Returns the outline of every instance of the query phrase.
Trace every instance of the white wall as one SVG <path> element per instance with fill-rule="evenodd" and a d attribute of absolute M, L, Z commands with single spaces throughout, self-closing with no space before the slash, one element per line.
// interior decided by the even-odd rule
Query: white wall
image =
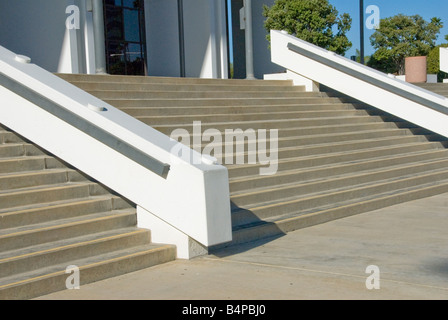
<path fill-rule="evenodd" d="M 223 42 L 227 43 L 226 34 L 226 29 L 221 29 L 221 23 L 225 22 L 225 11 L 219 9 L 219 4 L 214 3 L 215 0 L 185 0 L 184 5 L 185 52 L 186 68 L 186 77 L 215 78 L 227 77 L 227 53 L 221 45 Z M 223 60 L 225 63 L 225 70 L 222 70 L 220 66 Z"/>
<path fill-rule="evenodd" d="M 85 9 L 85 0 L 47 0 L 43 1 L 27 0 L 16 0 L 14 1 L 0 1 L 0 45 L 24 55 L 30 56 L 36 64 L 51 72 L 88 72 L 92 67 L 92 47 L 88 45 L 91 40 L 88 35 L 83 34 L 91 19 Z M 78 6 L 81 12 L 80 16 L 81 30 L 67 30 L 65 23 L 68 16 L 66 7 L 73 4 Z"/>
<path fill-rule="evenodd" d="M 253 34 L 254 56 L 254 73 L 255 77 L 259 79 L 263 79 L 264 74 L 269 74 L 284 71 L 284 68 L 278 66 L 271 61 L 271 52 L 269 48 L 269 42 L 265 37 L 270 33 L 264 28 L 264 23 L 266 18 L 262 15 L 263 11 L 263 4 L 270 6 L 274 5 L 275 0 L 265 0 L 261 1 L 257 0 L 252 0 L 253 22 Z"/>
<path fill-rule="evenodd" d="M 440 48 L 440 70 L 448 73 L 448 48 Z"/>
<path fill-rule="evenodd" d="M 178 21 L 177 0 L 145 0 L 145 15 L 147 44 L 148 74 L 151 76 L 171 76 L 176 77 L 180 76 L 179 36 L 178 29 Z"/>

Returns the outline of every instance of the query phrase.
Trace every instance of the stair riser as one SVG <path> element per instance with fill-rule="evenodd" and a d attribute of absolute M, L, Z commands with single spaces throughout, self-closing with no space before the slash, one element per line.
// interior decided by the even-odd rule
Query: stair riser
<path fill-rule="evenodd" d="M 175 98 L 180 99 L 224 98 L 261 98 L 265 97 L 272 98 L 299 98 L 304 96 L 301 92 L 278 91 L 272 92 L 259 92 L 255 91 L 247 92 L 218 91 L 214 92 L 179 92 L 157 91 L 152 92 L 130 91 L 114 91 L 87 91 L 91 94 L 101 99 L 156 99 L 167 98 L 171 99 Z"/>
<path fill-rule="evenodd" d="M 93 183 L 81 183 L 83 184 L 67 185 L 63 187 L 57 187 L 45 189 L 40 189 L 24 191 L 10 192 L 0 194 L 0 202 L 2 205 L 1 209 L 5 209 L 30 205 L 53 202 L 62 200 L 77 199 L 93 196 L 106 194 L 108 192 L 103 187 Z"/>
<path fill-rule="evenodd" d="M 205 107 L 176 107 L 162 108 L 152 107 L 145 108 L 141 107 L 129 108 L 119 108 L 124 112 L 132 116 L 137 117 L 170 116 L 171 115 L 177 116 L 194 115 L 205 115 L 220 114 L 237 115 L 259 113 L 296 112 L 317 111 L 326 111 L 330 112 L 352 110 L 351 105 L 345 104 L 317 104 L 315 105 L 303 105 L 299 106 L 291 105 L 265 106 L 241 106 Z"/>
<path fill-rule="evenodd" d="M 0 144 L 15 143 L 23 143 L 25 142 L 24 139 L 13 133 L 11 132 L 3 131 L 1 132 L 0 133 Z"/>
<path fill-rule="evenodd" d="M 283 130 L 278 133 L 278 149 L 302 146 L 307 146 L 319 144 L 338 143 L 353 141 L 364 139 L 379 139 L 388 138 L 392 139 L 406 136 L 406 132 L 399 130 L 390 130 L 376 131 L 361 133 L 351 133 L 327 135 L 295 136 L 289 136 L 283 135 Z M 202 136 L 197 135 L 190 138 L 193 140 L 202 141 L 201 148 L 201 152 L 205 147 L 221 149 L 224 150 L 228 147 L 233 146 L 233 148 L 243 148 L 243 150 L 248 150 L 249 142 L 244 138 L 244 142 L 236 141 L 235 138 L 233 143 L 227 143 L 225 139 L 223 139 L 222 143 L 209 142 L 203 141 Z M 270 137 L 267 132 L 267 140 L 257 139 L 254 143 L 266 143 L 266 148 L 269 149 Z M 424 138 L 416 138 L 416 141 L 424 141 Z M 186 144 L 188 147 L 193 148 L 192 144 Z M 225 132 L 221 134 L 224 136 Z"/>
<path fill-rule="evenodd" d="M 359 124 L 368 122 L 373 123 L 382 121 L 381 119 L 374 117 L 353 116 L 355 117 L 326 118 L 310 119 L 296 119 L 272 121 L 254 121 L 222 123 L 223 122 L 213 123 L 201 123 L 202 132 L 208 129 L 215 129 L 221 132 L 225 132 L 227 129 L 236 131 L 238 129 L 244 130 L 251 129 L 255 130 L 264 129 L 272 129 L 281 130 L 289 128 L 321 127 L 321 132 L 325 134 L 325 127 L 330 126 L 353 124 Z M 192 135 L 194 133 L 193 123 L 173 125 L 167 125 L 163 126 L 159 125 L 154 121 L 143 121 L 147 124 L 169 136 L 173 133 L 174 130 L 181 129 L 187 130 Z"/>
<path fill-rule="evenodd" d="M 345 110 L 343 111 L 298 112 L 290 112 L 286 113 L 274 112 L 268 113 L 246 114 L 222 115 L 188 115 L 182 116 L 182 123 L 191 123 L 195 121 L 200 121 L 205 123 L 224 122 L 255 121 L 283 120 L 284 119 L 311 119 L 316 118 L 339 117 L 344 117 L 365 116 L 368 114 L 364 111 L 350 110 Z M 179 116 L 168 116 L 164 116 L 156 117 L 152 116 L 146 117 L 138 117 L 136 118 L 144 122 L 148 122 L 157 123 L 157 125 L 164 125 L 179 124 Z"/>
<path fill-rule="evenodd" d="M 116 276 L 161 264 L 174 260 L 176 256 L 174 247 L 166 249 L 146 252 L 102 263 L 94 264 L 84 267 L 80 267 L 80 283 L 81 287 L 84 285 Z M 66 282 L 70 274 L 66 274 L 65 269 L 51 276 L 38 278 L 22 284 L 8 287 L 0 288 L 0 299 L 4 300 L 9 299 L 29 299 L 58 291 L 67 290 Z"/>
<path fill-rule="evenodd" d="M 285 159 L 302 157 L 323 155 L 332 153 L 349 152 L 353 152 L 359 150 L 380 147 L 393 146 L 393 145 L 417 143 L 419 142 L 417 137 L 408 136 L 401 139 L 387 139 L 358 142 L 349 142 L 341 144 L 327 145 L 322 145 L 310 146 L 306 148 L 294 148 L 294 147 L 282 149 L 274 150 L 275 154 L 269 154 L 270 147 L 267 148 L 267 156 L 271 163 L 274 161 Z M 260 155 L 266 153 L 257 149 L 257 150 L 248 154 L 247 153 L 243 156 L 233 148 L 234 152 L 229 154 L 225 148 L 219 148 L 228 153 L 223 154 L 218 152 L 211 155 L 215 157 L 225 165 L 240 164 L 246 164 L 256 162 L 260 162 Z M 254 148 L 257 147 L 254 143 Z"/>
<path fill-rule="evenodd" d="M 153 98 L 149 98 L 144 100 L 140 99 L 126 99 L 123 97 L 119 97 L 115 99 L 109 97 L 102 99 L 107 103 L 118 108 L 159 108 L 182 107 L 204 107 L 217 108 L 233 106 L 265 106 L 286 105 L 299 106 L 303 104 L 313 104 L 318 105 L 320 104 L 341 103 L 340 99 L 336 98 L 307 97 L 285 98 L 287 97 L 267 98 L 262 98 L 258 97 L 243 99 L 228 96 L 220 99 L 214 98 L 190 98 L 192 99 L 180 98 L 176 99 L 172 98 L 161 99 Z"/>
<path fill-rule="evenodd" d="M 72 264 L 71 261 L 88 257 L 102 254 L 116 250 L 120 250 L 140 245 L 149 244 L 150 240 L 150 232 L 147 230 L 142 232 L 134 232 L 130 234 L 111 237 L 94 241 L 82 242 L 79 244 L 62 247 L 56 250 L 48 250 L 2 261 L 0 259 L 0 277 L 5 277 L 17 274 L 64 263 L 68 266 Z"/>
<path fill-rule="evenodd" d="M 37 156 L 44 155 L 44 154 L 40 149 L 33 145 L 25 144 L 2 144 L 4 145 L 0 145 L 0 158 L 20 157 L 23 156 Z"/>
<path fill-rule="evenodd" d="M 71 82 L 76 86 L 86 91 L 108 91 L 112 90 L 123 91 L 148 91 L 152 92 L 159 91 L 182 92 L 211 92 L 228 91 L 235 92 L 246 91 L 269 92 L 276 92 L 280 90 L 286 92 L 303 92 L 304 88 L 300 86 L 282 86 L 284 87 L 266 85 L 262 86 L 232 85 L 225 86 L 208 84 L 209 85 L 169 84 L 149 84 L 127 83 L 121 83 L 105 82 L 101 83 L 89 82 Z"/>
<path fill-rule="evenodd" d="M 79 223 L 72 223 L 58 226 L 54 228 L 47 228 L 35 230 L 30 232 L 10 234 L 6 236 L 0 237 L 0 251 L 12 250 L 27 247 L 33 245 L 46 243 L 59 240 L 82 236 L 88 234 L 102 232 L 114 229 L 130 227 L 136 225 L 136 217 L 135 213 L 128 213 L 130 214 L 115 215 L 107 217 L 103 219 L 86 220 Z"/>
<path fill-rule="evenodd" d="M 371 130 L 382 130 L 386 129 L 402 131 L 404 133 L 410 133 L 410 131 L 406 129 L 399 129 L 394 125 L 396 124 L 371 121 L 367 118 L 367 122 L 354 123 L 345 125 L 341 124 L 328 125 L 324 126 L 302 126 L 289 123 L 284 124 L 279 123 L 276 128 L 271 127 L 255 128 L 255 126 L 260 126 L 259 122 L 252 127 L 245 126 L 241 123 L 238 123 L 238 127 L 230 128 L 231 124 L 226 126 L 219 124 L 210 125 L 201 123 L 200 129 L 201 128 L 197 135 L 192 126 L 181 125 L 178 127 L 174 126 L 160 127 L 156 129 L 169 136 L 173 136 L 174 130 L 181 129 L 185 129 L 189 133 L 191 140 L 198 135 L 200 139 L 207 129 L 219 130 L 213 127 L 220 127 L 220 132 L 225 132 L 226 129 L 230 129 L 234 130 L 239 129 L 244 130 L 251 129 L 256 130 L 260 129 L 271 130 L 278 130 L 278 137 L 283 138 L 296 137 L 300 136 L 309 138 L 310 136 L 317 137 L 324 135 L 350 134 L 354 137 L 364 131 Z"/>
<path fill-rule="evenodd" d="M 415 152 L 439 151 L 434 145 L 430 145 L 426 144 L 420 144 L 401 146 L 390 147 L 373 150 L 358 151 L 351 153 L 346 153 L 330 155 L 325 155 L 316 157 L 292 159 L 292 165 L 289 161 L 287 164 L 279 163 L 278 172 L 286 170 L 290 170 L 293 164 L 293 169 L 303 169 L 315 166 L 322 166 L 351 161 L 359 161 L 371 159 L 379 157 L 384 157 Z M 237 186 L 237 182 L 233 181 L 230 181 L 232 193 L 233 192 L 244 190 Z M 258 175 L 260 165 L 258 165 L 254 168 L 251 168 L 251 172 L 256 171 Z M 267 181 L 267 177 L 263 177 L 263 180 Z M 252 187 L 260 187 L 264 185 L 258 185 Z"/>
<path fill-rule="evenodd" d="M 104 197 L 102 198 L 76 202 L 72 202 L 65 204 L 56 205 L 13 212 L 1 215 L 2 222 L 0 226 L 0 230 L 3 229 L 13 228 L 52 221 L 56 219 L 63 219 L 77 217 L 92 214 L 96 212 L 106 212 L 112 210 L 116 210 L 127 209 L 131 207 L 129 204 L 119 197 Z"/>
<path fill-rule="evenodd" d="M 277 216 L 284 215 L 286 216 L 296 214 L 314 208 L 328 206 L 346 201 L 358 199 L 365 197 L 369 197 L 373 198 L 376 194 L 407 188 L 443 180 L 448 178 L 448 172 L 440 172 L 427 175 L 411 178 L 377 185 L 373 185 L 346 191 L 324 194 L 324 195 L 285 203 L 277 205 L 274 210 L 270 207 L 262 207 L 251 209 L 249 215 L 245 212 L 240 218 L 238 212 L 232 213 L 232 222 L 234 226 L 254 222 L 261 219 L 262 220 L 273 216 L 273 214 Z"/>
<path fill-rule="evenodd" d="M 2 203 L 2 209 L 11 208 L 35 204 L 51 202 L 70 199 L 84 198 L 89 196 L 89 185 L 82 185 L 80 186 L 75 186 L 62 188 L 43 190 L 36 190 L 25 192 L 6 194 L 0 194 L 0 203 Z"/>
<path fill-rule="evenodd" d="M 47 185 L 65 183 L 69 181 L 67 172 L 42 172 L 42 173 L 22 175 L 15 175 L 3 177 L 0 177 L 0 191 L 10 190 L 30 187 L 34 187 L 43 185 Z"/>
<path fill-rule="evenodd" d="M 108 83 L 112 82 L 117 83 L 148 84 L 176 84 L 207 85 L 209 84 L 214 85 L 218 84 L 222 86 L 232 85 L 270 86 L 275 85 L 281 87 L 288 86 L 292 86 L 293 82 L 290 80 L 265 80 L 227 79 L 217 79 L 195 78 L 183 78 L 161 77 L 124 76 L 114 75 L 94 75 L 72 74 L 57 74 L 58 77 L 70 82 L 83 82 Z"/>
<path fill-rule="evenodd" d="M 360 184 L 373 183 L 387 179 L 397 178 L 414 174 L 419 174 L 433 170 L 442 169 L 448 167 L 448 160 L 444 161 L 438 161 L 434 163 L 428 163 L 386 170 L 379 170 L 367 173 L 361 173 L 348 175 L 344 177 L 324 179 L 320 181 L 291 186 L 288 188 L 275 188 L 268 190 L 264 190 L 257 193 L 238 195 L 232 196 L 232 203 L 236 206 L 242 207 L 247 206 L 252 206 L 258 203 L 296 196 L 331 190 L 337 190 L 341 188 L 346 188 Z"/>
<path fill-rule="evenodd" d="M 253 241 L 260 240 L 267 238 L 280 237 L 289 232 L 309 227 L 350 216 L 383 208 L 401 203 L 448 192 L 448 184 L 443 184 L 429 189 L 414 191 L 385 198 L 379 198 L 368 201 L 360 202 L 347 206 L 329 209 L 324 211 L 289 219 L 281 220 L 275 223 L 267 223 L 247 228 L 234 230 L 232 242 L 216 246 L 209 251 L 211 252 L 232 245 L 241 244 Z"/>
<path fill-rule="evenodd" d="M 0 160 L 0 174 L 15 173 L 23 172 L 28 171 L 37 171 L 46 169 L 45 158 L 36 158 L 32 159 L 24 158 L 22 159 L 4 159 Z"/>

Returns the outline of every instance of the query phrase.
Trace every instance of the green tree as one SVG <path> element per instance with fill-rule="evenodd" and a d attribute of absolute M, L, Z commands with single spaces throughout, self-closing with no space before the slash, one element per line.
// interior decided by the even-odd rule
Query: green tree
<path fill-rule="evenodd" d="M 392 73 L 404 74 L 405 70 L 404 65 L 406 57 L 419 56 L 426 56 L 434 47 L 440 30 L 443 26 L 441 19 L 436 17 L 432 18 L 430 22 L 426 21 L 419 15 L 408 16 L 401 14 L 389 18 L 381 19 L 379 27 L 370 38 L 371 44 L 376 50 L 372 57 L 369 65 L 385 72 Z"/>
<path fill-rule="evenodd" d="M 347 38 L 346 33 L 350 30 L 352 20 L 348 14 L 339 15 L 338 10 L 326 0 L 276 0 L 271 7 L 263 5 L 263 14 L 266 18 L 265 27 L 268 31 L 273 30 L 285 30 L 290 34 L 318 46 L 342 55 L 353 45 Z M 270 39 L 268 34 L 268 41 Z"/>

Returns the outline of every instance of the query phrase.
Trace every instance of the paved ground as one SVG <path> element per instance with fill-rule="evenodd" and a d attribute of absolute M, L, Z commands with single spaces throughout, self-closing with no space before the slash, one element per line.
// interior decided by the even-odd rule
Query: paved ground
<path fill-rule="evenodd" d="M 285 236 L 265 242 L 232 248 L 214 255 L 197 258 L 190 261 L 177 261 L 99 282 L 83 286 L 78 290 L 68 290 L 44 296 L 38 299 L 87 300 L 105 299 L 132 300 L 152 299 L 159 300 L 331 300 L 339 299 L 373 300 L 408 299 L 414 300 L 433 299 L 448 299 L 448 193 L 375 211 L 292 232 Z M 378 268 L 371 273 L 366 273 L 367 267 L 372 265 Z M 370 285 L 379 284 L 379 289 L 368 289 L 366 283 Z"/>

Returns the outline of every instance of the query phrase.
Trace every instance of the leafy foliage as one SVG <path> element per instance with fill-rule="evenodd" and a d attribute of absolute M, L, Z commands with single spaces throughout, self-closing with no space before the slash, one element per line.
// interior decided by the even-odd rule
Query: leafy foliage
<path fill-rule="evenodd" d="M 443 26 L 441 19 L 435 17 L 429 22 L 426 21 L 419 15 L 408 16 L 401 14 L 389 18 L 381 19 L 380 26 L 370 38 L 371 44 L 376 50 L 372 57 L 369 65 L 385 72 L 392 73 L 404 74 L 404 63 L 406 57 L 419 56 L 426 56 L 435 46 L 435 41 L 437 40 L 438 34 Z"/>
<path fill-rule="evenodd" d="M 335 7 L 329 4 L 328 0 L 276 0 L 272 7 L 263 6 L 263 15 L 267 18 L 265 22 L 265 27 L 268 31 L 273 30 L 285 30 L 290 34 L 321 47 L 339 54 L 344 54 L 347 50 L 351 48 L 352 44 L 347 38 L 346 33 L 350 30 L 352 20 L 348 14 L 339 15 Z"/>

